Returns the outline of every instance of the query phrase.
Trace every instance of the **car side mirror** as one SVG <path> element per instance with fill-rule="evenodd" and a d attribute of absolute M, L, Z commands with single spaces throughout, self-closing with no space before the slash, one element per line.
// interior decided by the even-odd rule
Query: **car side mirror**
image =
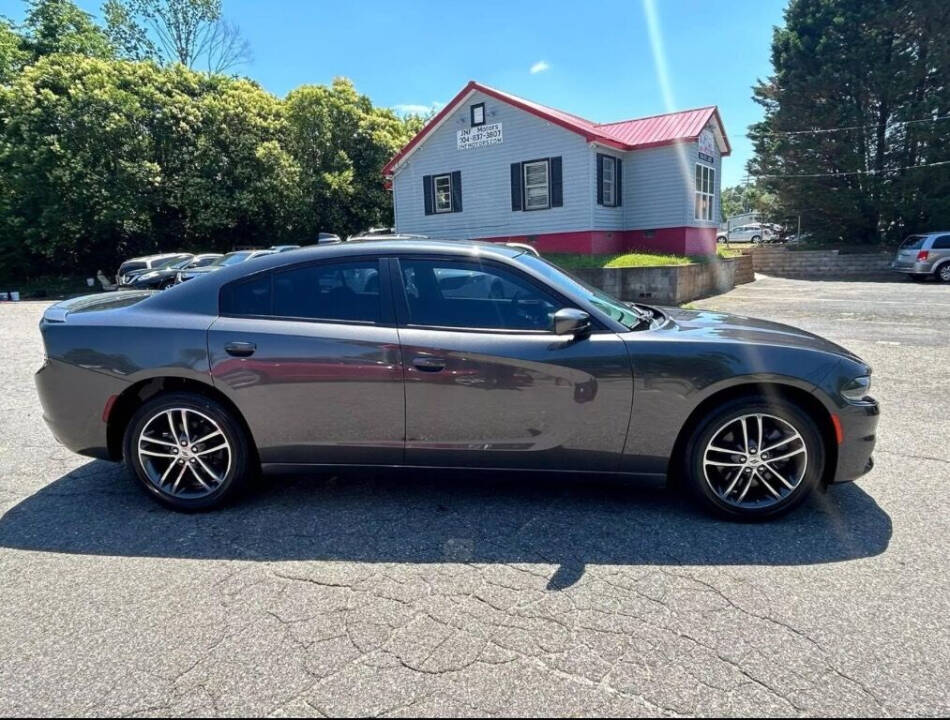
<path fill-rule="evenodd" d="M 572 308 L 562 308 L 554 313 L 553 320 L 553 330 L 555 334 L 560 335 L 586 336 L 590 333 L 591 327 L 591 319 L 588 313 L 578 309 Z"/>

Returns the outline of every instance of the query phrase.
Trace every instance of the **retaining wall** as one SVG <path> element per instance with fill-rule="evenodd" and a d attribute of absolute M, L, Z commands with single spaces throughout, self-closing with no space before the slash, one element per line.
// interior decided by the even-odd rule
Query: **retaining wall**
<path fill-rule="evenodd" d="M 893 252 L 852 253 L 842 254 L 837 250 L 790 250 L 784 247 L 761 246 L 746 251 L 751 255 L 755 272 L 781 277 L 800 278 L 871 275 L 887 273 L 894 256 Z"/>
<path fill-rule="evenodd" d="M 734 287 L 739 262 L 736 258 L 696 264 L 622 268 L 584 268 L 571 272 L 589 283 L 622 300 L 671 305 L 677 305 L 728 291 Z"/>

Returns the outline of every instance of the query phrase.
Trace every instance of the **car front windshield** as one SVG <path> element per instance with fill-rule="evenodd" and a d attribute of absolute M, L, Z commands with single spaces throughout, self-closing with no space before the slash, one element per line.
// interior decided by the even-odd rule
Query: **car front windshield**
<path fill-rule="evenodd" d="M 217 259 L 212 265 L 219 266 L 228 266 L 240 263 L 249 258 L 253 254 L 250 251 L 246 252 L 240 252 L 230 253 Z"/>
<path fill-rule="evenodd" d="M 189 258 L 183 259 L 182 256 L 173 256 L 155 262 L 152 267 L 153 270 L 160 270 L 178 266 L 182 262 L 187 262 Z"/>
<path fill-rule="evenodd" d="M 557 287 L 565 290 L 571 294 L 582 296 L 592 305 L 613 319 L 630 329 L 635 329 L 641 325 L 649 318 L 646 312 L 629 306 L 601 290 L 591 286 L 544 259 L 529 253 L 525 253 L 517 258 L 524 265 L 539 273 Z"/>

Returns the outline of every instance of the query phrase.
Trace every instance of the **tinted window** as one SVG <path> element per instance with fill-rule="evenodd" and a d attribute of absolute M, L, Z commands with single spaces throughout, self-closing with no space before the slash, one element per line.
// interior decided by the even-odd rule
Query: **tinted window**
<path fill-rule="evenodd" d="M 244 281 L 230 284 L 222 288 L 220 299 L 220 313 L 227 315 L 271 315 L 271 283 L 269 274 L 265 273 Z"/>
<path fill-rule="evenodd" d="M 146 268 L 147 264 L 144 262 L 126 262 L 121 265 L 119 269 L 120 274 Z"/>
<path fill-rule="evenodd" d="M 933 243 L 932 248 L 935 249 L 950 249 L 950 235 L 944 235 L 936 238 Z"/>
<path fill-rule="evenodd" d="M 302 266 L 274 273 L 274 314 L 281 317 L 289 317 L 341 321 L 378 322 L 380 314 L 380 283 L 378 264 L 375 260 Z"/>
<path fill-rule="evenodd" d="M 910 236 L 904 240 L 904 241 L 900 246 L 901 249 L 920 249 L 922 246 L 926 236 L 920 235 L 915 236 Z"/>
<path fill-rule="evenodd" d="M 523 330 L 550 330 L 552 322 L 552 316 L 561 306 L 557 299 L 519 273 L 490 264 L 464 261 L 417 260 L 409 258 L 401 260 L 403 281 L 410 314 L 410 323 L 416 325 L 484 329 Z"/>

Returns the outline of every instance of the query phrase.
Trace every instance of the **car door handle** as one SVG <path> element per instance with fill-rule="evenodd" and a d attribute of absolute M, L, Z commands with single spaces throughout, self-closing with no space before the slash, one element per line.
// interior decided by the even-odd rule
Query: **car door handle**
<path fill-rule="evenodd" d="M 412 363 L 414 367 L 423 372 L 438 372 L 444 369 L 446 364 L 445 359 L 437 357 L 421 356 L 413 359 Z"/>
<path fill-rule="evenodd" d="M 226 344 L 224 350 L 230 355 L 237 357 L 250 357 L 256 350 L 256 345 L 251 342 L 231 342 Z"/>

